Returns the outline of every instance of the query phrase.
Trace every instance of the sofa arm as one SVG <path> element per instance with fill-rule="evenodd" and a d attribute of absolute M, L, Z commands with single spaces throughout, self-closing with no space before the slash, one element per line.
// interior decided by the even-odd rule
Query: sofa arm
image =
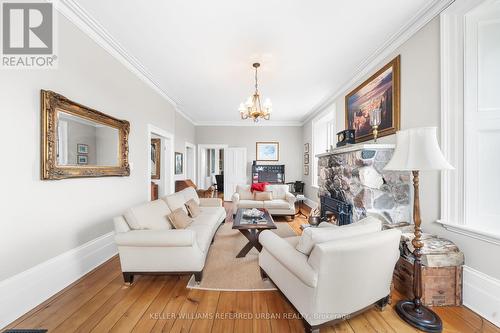
<path fill-rule="evenodd" d="M 223 205 L 223 203 L 221 199 L 219 198 L 200 198 L 200 206 L 203 207 L 222 207 Z"/>
<path fill-rule="evenodd" d="M 261 232 L 259 237 L 259 241 L 263 247 L 268 252 L 294 275 L 304 283 L 311 287 L 315 287 L 317 283 L 317 274 L 307 262 L 307 257 L 298 251 L 288 242 L 269 230 Z"/>
<path fill-rule="evenodd" d="M 231 197 L 233 203 L 236 204 L 239 202 L 240 198 L 240 197 L 239 193 L 235 192 L 234 194 L 233 192 L 232 199 Z"/>
<path fill-rule="evenodd" d="M 118 216 L 113 218 L 115 232 L 118 233 L 128 232 L 131 230 L 128 224 L 123 216 Z"/>
<path fill-rule="evenodd" d="M 285 198 L 288 202 L 291 205 L 289 206 L 294 206 L 296 199 L 296 198 L 292 193 L 288 192 L 287 191 Z"/>
<path fill-rule="evenodd" d="M 128 232 L 118 233 L 115 236 L 115 241 L 118 246 L 145 247 L 190 247 L 194 245 L 196 239 L 194 230 L 182 229 L 169 229 L 167 230 L 133 230 Z"/>

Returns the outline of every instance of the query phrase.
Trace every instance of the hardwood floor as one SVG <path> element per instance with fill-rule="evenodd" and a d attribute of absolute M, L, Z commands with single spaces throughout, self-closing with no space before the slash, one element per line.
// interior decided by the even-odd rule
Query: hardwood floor
<path fill-rule="evenodd" d="M 124 284 L 121 275 L 118 257 L 114 257 L 64 290 L 12 323 L 6 328 L 44 328 L 52 332 L 303 332 L 303 325 L 294 309 L 278 291 L 233 292 L 227 291 L 209 291 L 186 289 L 189 276 L 138 276 L 132 286 Z M 395 332 L 418 332 L 399 319 L 392 306 L 388 306 L 382 311 L 372 309 L 334 326 L 321 329 L 321 332 Z M 500 332 L 498 328 L 464 306 L 434 308 L 444 321 L 444 332 Z M 300 224 L 306 220 L 297 218 L 293 221 L 289 222 L 294 229 L 300 230 Z M 392 296 L 393 306 L 402 296 L 395 291 Z"/>

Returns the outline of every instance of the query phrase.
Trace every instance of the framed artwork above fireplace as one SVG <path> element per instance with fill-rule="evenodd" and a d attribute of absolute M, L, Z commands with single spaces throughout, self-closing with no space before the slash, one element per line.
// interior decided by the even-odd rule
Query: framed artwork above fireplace
<path fill-rule="evenodd" d="M 355 129 L 355 134 L 356 142 L 367 141 L 373 139 L 373 130 L 370 124 L 370 115 L 373 110 L 380 109 L 380 125 L 378 125 L 378 137 L 394 134 L 400 127 L 400 57 L 399 55 L 383 67 L 351 92 L 345 98 L 345 125 L 346 129 Z"/>

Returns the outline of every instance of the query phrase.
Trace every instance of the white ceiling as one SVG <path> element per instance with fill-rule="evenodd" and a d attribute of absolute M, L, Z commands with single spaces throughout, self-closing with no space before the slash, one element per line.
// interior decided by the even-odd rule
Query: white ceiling
<path fill-rule="evenodd" d="M 273 105 L 272 121 L 301 122 L 319 105 L 351 79 L 358 66 L 436 0 L 414 0 L 410 1 L 392 0 L 320 0 L 316 1 L 294 0 L 261 0 L 247 1 L 225 0 L 171 0 L 167 1 L 99 0 L 77 0 L 78 5 L 103 27 L 114 40 L 139 62 L 152 76 L 161 90 L 174 100 L 180 110 L 198 123 L 239 121 L 238 107 L 253 91 L 253 62 L 258 61 L 262 63 L 259 75 L 259 87 L 263 98 L 271 98 Z"/>

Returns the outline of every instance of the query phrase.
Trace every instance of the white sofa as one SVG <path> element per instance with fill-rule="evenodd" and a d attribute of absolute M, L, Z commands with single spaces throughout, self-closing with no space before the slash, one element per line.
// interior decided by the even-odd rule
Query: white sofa
<path fill-rule="evenodd" d="M 289 192 L 289 185 L 272 184 L 274 185 L 266 185 L 265 191 L 272 192 L 272 200 L 266 201 L 260 201 L 254 200 L 254 193 L 250 192 L 251 185 L 237 185 L 236 192 L 232 195 L 233 209 L 233 214 L 236 214 L 237 208 L 266 208 L 271 215 L 282 215 L 294 217 L 295 215 L 295 204 L 296 198 L 293 194 Z"/>
<path fill-rule="evenodd" d="M 263 277 L 269 277 L 286 297 L 303 316 L 308 331 L 319 331 L 320 326 L 337 322 L 343 316 L 362 311 L 373 304 L 378 304 L 381 308 L 388 303 L 393 270 L 399 257 L 399 242 L 401 234 L 399 230 L 388 230 L 373 232 L 373 222 L 364 224 L 335 227 L 338 232 L 334 238 L 326 241 L 317 233 L 323 229 L 319 227 L 312 239 L 317 241 L 309 255 L 299 252 L 296 247 L 302 236 L 298 237 L 281 238 L 271 231 L 264 231 L 260 234 L 259 241 L 263 247 L 259 255 L 259 264 Z"/>
<path fill-rule="evenodd" d="M 148 202 L 129 209 L 122 215 L 114 218 L 114 222 L 116 234 L 115 239 L 118 249 L 121 266 L 125 282 L 133 283 L 134 274 L 183 273 L 194 273 L 197 282 L 201 281 L 204 264 L 209 247 L 218 228 L 226 217 L 226 212 L 222 205 L 222 200 L 215 198 L 199 198 L 194 189 L 189 187 L 181 191 L 154 201 Z M 191 199 L 195 199 L 201 207 L 201 214 L 194 219 L 192 224 L 185 229 L 174 229 L 168 220 L 167 214 L 180 207 L 185 209 L 184 203 Z"/>

